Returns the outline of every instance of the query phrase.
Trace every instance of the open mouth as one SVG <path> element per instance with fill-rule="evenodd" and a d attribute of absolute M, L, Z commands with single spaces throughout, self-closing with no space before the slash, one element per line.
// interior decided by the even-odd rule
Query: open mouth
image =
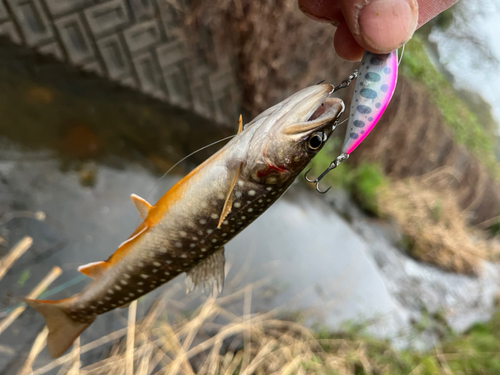
<path fill-rule="evenodd" d="M 331 119 L 339 117 L 343 113 L 344 109 L 344 105 L 342 101 L 337 98 L 327 98 L 324 102 L 320 104 L 318 108 L 311 114 L 307 121 L 312 121 L 320 119 L 320 120 L 327 119 Z M 339 113 L 337 105 L 339 102 L 342 103 L 342 108 Z"/>

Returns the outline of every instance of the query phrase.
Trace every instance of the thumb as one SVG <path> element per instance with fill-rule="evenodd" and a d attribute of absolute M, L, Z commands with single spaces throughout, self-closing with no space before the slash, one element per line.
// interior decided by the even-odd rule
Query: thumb
<path fill-rule="evenodd" d="M 410 39 L 414 32 L 417 26 L 418 16 L 418 5 L 417 0 L 341 0 L 341 7 L 345 20 L 350 31 L 359 45 L 365 49 L 373 52 L 386 53 L 396 49 Z"/>

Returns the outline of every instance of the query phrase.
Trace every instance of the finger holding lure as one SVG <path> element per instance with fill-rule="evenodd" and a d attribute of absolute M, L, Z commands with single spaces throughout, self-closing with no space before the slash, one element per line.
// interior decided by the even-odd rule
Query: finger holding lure
<path fill-rule="evenodd" d="M 378 122 L 388 105 L 394 93 L 396 86 L 398 71 L 398 53 L 397 50 L 387 54 L 376 54 L 366 51 L 363 56 L 359 70 L 354 72 L 348 79 L 335 88 L 338 89 L 347 87 L 353 78 L 357 78 L 352 98 L 348 123 L 344 141 L 342 146 L 341 153 L 320 176 L 315 179 L 309 179 L 307 176 L 310 170 L 306 172 L 305 177 L 307 181 L 315 183 L 316 189 L 319 193 L 325 194 L 331 187 L 323 191 L 319 187 L 319 183 L 323 177 L 342 162 L 347 159 L 351 153 L 368 135 Z"/>

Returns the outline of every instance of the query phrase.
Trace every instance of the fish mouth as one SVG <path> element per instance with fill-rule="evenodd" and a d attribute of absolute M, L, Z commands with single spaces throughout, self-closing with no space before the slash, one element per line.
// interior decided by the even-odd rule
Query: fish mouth
<path fill-rule="evenodd" d="M 295 134 L 296 135 L 307 133 L 329 126 L 331 126 L 333 131 L 333 123 L 338 119 L 345 109 L 345 106 L 342 100 L 338 98 L 328 98 L 329 93 L 328 91 L 324 97 L 314 103 L 302 122 L 287 126 L 284 130 L 285 133 L 291 135 Z"/>
<path fill-rule="evenodd" d="M 345 108 L 343 101 L 337 98 L 326 98 L 326 100 L 318 105 L 316 109 L 312 112 L 306 122 L 309 122 L 317 120 L 333 120 L 339 117 L 343 112 Z M 341 106 L 340 111 L 338 107 L 339 103 Z"/>

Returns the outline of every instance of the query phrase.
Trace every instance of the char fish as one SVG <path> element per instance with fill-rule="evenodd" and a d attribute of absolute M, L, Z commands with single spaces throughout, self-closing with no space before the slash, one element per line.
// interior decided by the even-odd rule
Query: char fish
<path fill-rule="evenodd" d="M 44 317 L 49 330 L 47 342 L 49 353 L 53 358 L 62 355 L 74 341 L 99 315 L 129 303 L 181 274 L 186 272 L 186 286 L 190 290 L 199 285 L 216 288 L 221 292 L 224 281 L 224 245 L 256 219 L 282 195 L 331 135 L 334 123 L 344 109 L 343 101 L 336 98 L 328 98 L 334 87 L 328 83 L 305 88 L 265 111 L 243 127 L 240 119 L 239 133 L 224 147 L 178 182 L 154 205 L 135 195 L 131 196 L 142 222 L 132 234 L 107 260 L 81 266 L 78 270 L 94 279 L 83 291 L 69 298 L 55 301 L 41 300 L 24 300 Z"/>

